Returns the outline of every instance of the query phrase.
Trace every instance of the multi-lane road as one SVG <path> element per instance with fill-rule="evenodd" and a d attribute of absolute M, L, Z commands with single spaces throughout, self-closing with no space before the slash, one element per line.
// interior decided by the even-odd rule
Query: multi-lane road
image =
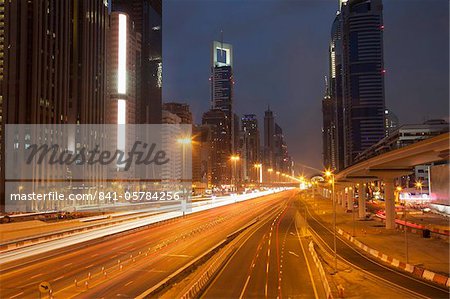
<path fill-rule="evenodd" d="M 297 190 L 291 190 L 195 213 L 161 223 L 133 232 L 125 232 L 39 254 L 2 264 L 0 270 L 0 298 L 36 298 L 40 296 L 38 287 L 41 282 L 47 282 L 52 295 L 44 294 L 41 298 L 111 298 L 115 297 L 132 298 L 139 296 L 206 252 L 234 232 L 252 223 L 233 244 L 236 249 L 224 265 L 202 293 L 202 298 L 325 298 L 319 274 L 308 251 L 309 237 L 305 237 L 304 233 L 307 226 L 319 242 L 332 253 L 333 231 L 313 213 L 308 211 Z M 449 298 L 448 290 L 433 285 L 381 265 L 360 253 L 344 240 L 337 238 L 337 251 L 341 262 L 347 263 L 372 276 L 382 284 L 399 287 L 412 297 Z"/>
<path fill-rule="evenodd" d="M 42 282 L 49 282 L 53 298 L 68 298 L 76 296 L 84 298 L 109 298 L 117 296 L 131 298 L 139 295 L 222 240 L 228 235 L 258 217 L 284 204 L 286 197 L 294 191 L 288 191 L 189 215 L 183 218 L 179 218 L 133 233 L 126 233 L 98 239 L 30 257 L 1 265 L 0 276 L 0 293 L 2 298 L 35 298 L 39 295 L 37 286 Z"/>
<path fill-rule="evenodd" d="M 308 251 L 308 244 L 302 236 L 297 227 L 295 219 L 301 217 L 295 204 L 295 196 L 291 195 L 282 210 L 267 218 L 264 224 L 254 231 L 252 235 L 241 244 L 230 260 L 223 268 L 203 294 L 202 298 L 326 298 L 324 293 L 319 275 Z"/>

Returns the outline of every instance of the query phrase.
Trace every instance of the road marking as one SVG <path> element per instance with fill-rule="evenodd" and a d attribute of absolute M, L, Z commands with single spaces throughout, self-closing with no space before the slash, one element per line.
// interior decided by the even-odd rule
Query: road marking
<path fill-rule="evenodd" d="M 163 256 L 174 257 L 182 257 L 184 258 L 191 257 L 190 255 L 174 254 L 163 254 Z"/>
<path fill-rule="evenodd" d="M 56 281 L 65 277 L 64 275 L 63 275 L 59 277 L 54 279 L 53 281 Z"/>
<path fill-rule="evenodd" d="M 299 255 L 294 252 L 290 251 L 289 252 L 289 253 L 297 257 L 299 257 Z"/>
<path fill-rule="evenodd" d="M 24 292 L 23 290 L 22 292 L 17 294 L 10 297 L 9 298 L 11 299 L 19 296 L 23 294 Z"/>
<path fill-rule="evenodd" d="M 128 282 L 128 283 L 124 285 L 125 287 L 133 283 L 133 281 L 132 281 Z"/>
<path fill-rule="evenodd" d="M 91 257 L 95 257 L 99 255 L 99 253 L 94 253 L 96 254 L 92 254 Z"/>
<path fill-rule="evenodd" d="M 68 263 L 63 266 L 64 267 L 66 267 L 72 265 L 74 263 Z"/>
<path fill-rule="evenodd" d="M 85 269 L 89 268 L 95 265 L 93 264 L 91 264 L 87 266 L 86 265 Z"/>
<path fill-rule="evenodd" d="M 245 291 L 246 289 L 250 279 L 250 274 L 247 278 L 247 279 L 241 292 L 239 299 L 242 299 Z"/>
<path fill-rule="evenodd" d="M 270 249 L 269 247 L 267 254 L 268 257 L 270 257 Z"/>
<path fill-rule="evenodd" d="M 300 243 L 301 248 L 306 262 L 307 267 L 312 284 L 315 297 L 317 299 L 319 298 L 313 277 L 312 273 L 307 256 L 299 235 L 296 223 L 295 222 L 295 226 L 299 243 Z"/>
<path fill-rule="evenodd" d="M 32 279 L 42 275 L 42 273 L 38 274 L 37 274 L 29 278 Z"/>

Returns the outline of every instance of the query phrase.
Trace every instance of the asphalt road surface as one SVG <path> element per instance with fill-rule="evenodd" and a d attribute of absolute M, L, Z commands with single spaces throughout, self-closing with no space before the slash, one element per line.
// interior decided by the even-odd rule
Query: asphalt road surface
<path fill-rule="evenodd" d="M 396 270 L 383 265 L 367 257 L 360 253 L 350 245 L 338 236 L 337 239 L 337 252 L 338 256 L 363 270 L 368 272 L 380 278 L 380 282 L 394 284 L 403 288 L 415 295 L 424 296 L 430 298 L 444 298 L 448 299 L 450 295 L 449 290 L 415 278 Z M 309 228 L 315 232 L 328 246 L 329 249 L 333 248 L 333 233 L 332 228 L 321 222 L 316 218 L 315 218 L 313 213 L 308 213 L 308 222 Z M 303 203 L 300 205 L 304 208 Z"/>
<path fill-rule="evenodd" d="M 264 213 L 284 204 L 286 198 L 296 191 L 287 191 L 271 195 L 189 215 L 181 219 L 176 219 L 135 232 L 111 236 L 82 244 L 76 245 L 6 264 L 0 265 L 0 298 L 35 298 L 39 296 L 38 285 L 42 282 L 49 282 L 53 298 L 69 298 L 73 297 L 90 298 L 109 298 L 113 297 L 134 298 L 161 281 L 169 275 L 224 239 L 228 235 Z"/>
<path fill-rule="evenodd" d="M 271 217 L 261 226 L 242 244 L 203 294 L 201 298 L 325 298 L 319 276 L 307 248 L 307 242 L 297 234 L 295 219 L 298 210 L 294 203 L 295 196 L 291 196 L 286 206 Z"/>

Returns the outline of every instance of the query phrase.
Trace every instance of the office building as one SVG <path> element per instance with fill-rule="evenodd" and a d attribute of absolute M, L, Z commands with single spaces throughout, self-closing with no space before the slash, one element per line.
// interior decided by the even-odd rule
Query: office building
<path fill-rule="evenodd" d="M 233 45 L 217 41 L 213 41 L 211 57 L 212 59 L 211 66 L 211 108 L 223 111 L 226 117 L 225 128 L 228 130 L 227 135 L 230 141 L 226 143 L 230 146 L 228 150 L 229 155 L 235 153 L 235 125 L 233 109 L 233 91 L 234 87 L 233 70 L 233 50 L 232 46 Z"/>
<path fill-rule="evenodd" d="M 208 125 L 194 125 L 192 133 L 192 173 L 193 189 L 196 194 L 204 194 L 207 188 L 211 188 L 211 167 L 209 158 L 210 154 L 211 138 L 211 130 L 212 126 Z"/>
<path fill-rule="evenodd" d="M 141 59 L 136 62 L 136 73 L 140 79 L 136 99 L 137 114 L 136 117 L 136 123 L 145 124 L 156 124 L 161 123 L 162 103 L 161 99 L 162 77 L 162 0 L 112 0 L 112 12 L 116 11 L 126 13 L 131 20 L 135 31 L 141 35 L 141 40 L 140 51 Z"/>
<path fill-rule="evenodd" d="M 228 118 L 228 114 L 220 109 L 212 109 L 202 115 L 202 125 L 208 125 L 210 129 L 211 138 L 209 156 L 208 160 L 211 170 L 211 177 L 210 181 L 212 187 L 220 188 L 223 185 L 231 185 L 231 166 L 230 162 L 231 152 L 230 150 L 231 146 L 231 132 L 230 127 L 231 123 Z"/>
<path fill-rule="evenodd" d="M 108 64 L 107 68 L 108 72 L 108 88 L 107 111 L 108 116 L 107 123 L 114 124 L 135 124 L 137 121 L 137 98 L 139 94 L 139 82 L 140 78 L 137 76 L 135 64 L 141 59 L 141 34 L 135 31 L 132 20 L 127 13 L 115 11 L 110 14 L 110 29 L 108 35 L 108 45 L 107 58 Z"/>
<path fill-rule="evenodd" d="M 328 160 L 335 160 L 337 172 L 338 171 L 353 164 L 356 156 L 386 136 L 385 121 L 384 78 L 385 72 L 383 54 L 383 31 L 382 0 L 350 0 L 339 2 L 339 9 L 332 26 L 329 56 L 330 64 L 330 95 L 334 111 L 335 137 L 333 153 L 334 157 Z M 332 162 L 324 160 L 326 165 Z"/>
<path fill-rule="evenodd" d="M 274 161 L 273 157 L 275 148 L 275 142 L 274 138 L 275 134 L 275 122 L 274 118 L 273 111 L 270 110 L 270 106 L 265 112 L 264 121 L 264 150 L 263 148 L 264 154 L 264 164 L 268 167 L 273 167 Z"/>
<path fill-rule="evenodd" d="M 167 103 L 163 103 L 163 110 L 169 111 L 170 112 L 178 116 L 181 120 L 181 124 L 192 124 L 193 122 L 193 117 L 192 113 L 188 104 L 182 103 L 171 102 Z"/>
<path fill-rule="evenodd" d="M 88 124 L 105 123 L 104 104 L 106 83 L 106 57 L 105 57 L 108 9 L 103 0 L 71 1 L 48 0 L 45 10 L 41 1 L 0 1 L 0 37 L 1 117 L 1 188 L 4 188 L 4 124 L 64 124 L 73 123 Z M 48 178 L 68 178 L 67 170 L 55 165 L 44 170 L 48 173 Z M 58 208 L 67 203 L 61 201 L 51 207 L 43 202 L 30 208 L 35 209 Z M 52 183 L 39 181 L 33 188 L 45 187 L 50 189 Z M 19 143 L 25 141 L 25 136 L 18 136 Z M 85 139 L 84 144 L 89 143 Z"/>
<path fill-rule="evenodd" d="M 350 0 L 342 5 L 341 10 L 343 22 L 343 66 L 344 130 L 344 167 L 352 165 L 356 156 L 382 139 L 385 135 L 385 126 L 384 113 L 385 109 L 384 90 L 384 77 L 385 73 L 383 51 L 383 31 L 382 0 Z"/>
<path fill-rule="evenodd" d="M 334 98 L 331 97 L 329 88 L 327 83 L 326 85 L 325 95 L 322 100 L 322 116 L 323 114 L 322 122 L 323 120 L 322 127 L 323 163 L 325 169 L 336 169 L 336 147 L 335 143 L 336 141 L 335 110 L 335 103 Z"/>
<path fill-rule="evenodd" d="M 255 114 L 247 114 L 242 117 L 241 122 L 241 131 L 242 137 L 241 154 L 243 169 L 243 177 L 244 181 L 257 182 L 259 181 L 259 174 L 258 170 L 254 166 L 255 164 L 259 164 L 261 160 L 260 155 L 260 136 L 257 118 Z"/>
<path fill-rule="evenodd" d="M 397 116 L 389 109 L 385 109 L 385 132 L 386 136 L 389 136 L 390 133 L 396 130 L 399 125 L 399 120 Z"/>

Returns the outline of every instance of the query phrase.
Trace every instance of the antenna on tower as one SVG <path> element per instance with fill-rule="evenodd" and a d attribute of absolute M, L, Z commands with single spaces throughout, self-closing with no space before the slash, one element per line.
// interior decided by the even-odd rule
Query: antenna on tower
<path fill-rule="evenodd" d="M 221 46 L 223 50 L 223 30 L 221 30 Z"/>

